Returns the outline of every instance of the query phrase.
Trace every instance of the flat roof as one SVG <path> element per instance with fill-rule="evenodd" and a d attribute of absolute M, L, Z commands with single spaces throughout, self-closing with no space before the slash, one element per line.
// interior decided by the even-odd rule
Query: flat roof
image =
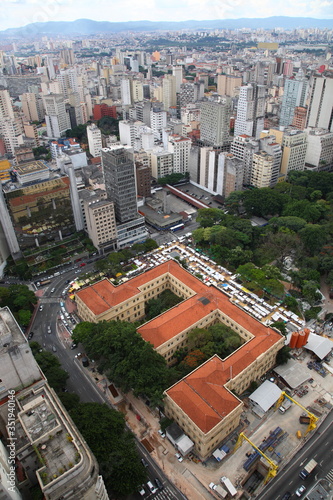
<path fill-rule="evenodd" d="M 257 388 L 249 397 L 249 399 L 261 407 L 264 412 L 267 412 L 278 400 L 281 395 L 281 390 L 276 384 L 267 380 Z"/>

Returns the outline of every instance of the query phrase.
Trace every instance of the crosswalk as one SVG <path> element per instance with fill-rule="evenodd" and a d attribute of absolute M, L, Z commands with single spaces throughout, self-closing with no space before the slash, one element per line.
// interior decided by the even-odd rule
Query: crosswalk
<path fill-rule="evenodd" d="M 326 476 L 326 478 L 329 482 L 333 484 L 333 469 L 331 469 Z"/>
<path fill-rule="evenodd" d="M 153 494 L 153 499 L 164 500 L 173 500 L 177 498 L 171 490 L 167 487 L 166 486 L 163 490 L 159 490 L 159 492 L 154 495 Z"/>

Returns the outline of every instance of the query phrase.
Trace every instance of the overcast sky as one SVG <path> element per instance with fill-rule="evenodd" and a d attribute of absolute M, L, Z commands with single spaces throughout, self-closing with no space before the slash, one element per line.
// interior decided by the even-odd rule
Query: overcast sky
<path fill-rule="evenodd" d="M 115 22 L 122 21 L 148 20 L 155 21 L 179 21 L 193 19 L 197 20 L 265 17 L 281 15 L 286 16 L 324 18 L 333 18 L 333 0 L 278 0 L 272 1 L 260 0 L 141 0 L 74 0 L 1 0 L 0 23 L 0 31 L 8 28 L 24 26 L 34 22 L 57 21 L 71 21 L 82 18 Z"/>

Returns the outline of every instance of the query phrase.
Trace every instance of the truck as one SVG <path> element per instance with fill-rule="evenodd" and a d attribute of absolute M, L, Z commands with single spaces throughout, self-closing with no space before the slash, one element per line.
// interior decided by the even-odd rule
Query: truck
<path fill-rule="evenodd" d="M 310 417 L 306 415 L 301 415 L 299 418 L 300 425 L 301 424 L 309 425 L 310 423 Z"/>
<path fill-rule="evenodd" d="M 233 497 L 237 494 L 237 490 L 236 489 L 231 482 L 227 477 L 224 476 L 220 478 L 221 482 L 225 487 L 228 491 L 231 496 L 232 497 Z"/>
<path fill-rule="evenodd" d="M 279 412 L 282 413 L 284 413 L 291 407 L 292 403 L 288 398 L 285 398 L 285 399 L 282 404 L 279 408 Z"/>
<path fill-rule="evenodd" d="M 216 486 L 215 484 L 213 490 L 223 499 L 227 497 L 228 496 L 228 492 L 221 486 L 218 483 Z"/>
<path fill-rule="evenodd" d="M 311 459 L 301 471 L 300 470 L 299 477 L 304 480 L 311 474 L 311 473 L 315 468 L 317 466 L 317 462 L 313 459 Z"/>

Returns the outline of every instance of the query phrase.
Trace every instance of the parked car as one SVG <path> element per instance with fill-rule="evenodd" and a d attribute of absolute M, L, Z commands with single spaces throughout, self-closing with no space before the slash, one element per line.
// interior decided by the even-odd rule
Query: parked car
<path fill-rule="evenodd" d="M 73 350 L 73 349 L 77 348 L 77 344 L 73 342 L 71 345 L 71 349 Z"/>
<path fill-rule="evenodd" d="M 43 306 L 42 303 L 39 307 L 39 311 L 43 311 Z"/>
<path fill-rule="evenodd" d="M 164 487 L 162 483 L 159 479 L 160 478 L 155 478 L 155 483 L 158 489 L 162 490 Z"/>
<path fill-rule="evenodd" d="M 51 327 L 49 324 L 47 327 L 47 333 L 50 334 L 51 334 Z"/>
<path fill-rule="evenodd" d="M 281 500 L 289 500 L 291 498 L 291 494 L 288 490 L 283 496 Z"/>
<path fill-rule="evenodd" d="M 162 439 L 163 438 L 164 439 L 165 438 L 165 434 L 161 429 L 159 430 L 158 431 L 158 432 Z"/>
<path fill-rule="evenodd" d="M 138 492 L 141 496 L 144 496 L 146 492 L 145 491 L 143 484 L 139 489 Z"/>
<path fill-rule="evenodd" d="M 57 350 L 55 346 L 52 346 L 52 350 L 53 352 L 57 352 Z"/>
<path fill-rule="evenodd" d="M 55 289 L 56 288 L 52 288 L 51 291 L 51 293 L 54 293 Z"/>
<path fill-rule="evenodd" d="M 148 467 L 149 464 L 148 463 L 144 458 L 141 458 L 141 462 L 144 467 Z"/>
<path fill-rule="evenodd" d="M 30 333 L 28 335 L 28 340 L 31 340 L 34 334 L 33 330 L 32 332 L 31 330 Z"/>
<path fill-rule="evenodd" d="M 176 453 L 175 456 L 179 462 L 182 462 L 183 461 L 183 457 L 178 453 Z"/>

